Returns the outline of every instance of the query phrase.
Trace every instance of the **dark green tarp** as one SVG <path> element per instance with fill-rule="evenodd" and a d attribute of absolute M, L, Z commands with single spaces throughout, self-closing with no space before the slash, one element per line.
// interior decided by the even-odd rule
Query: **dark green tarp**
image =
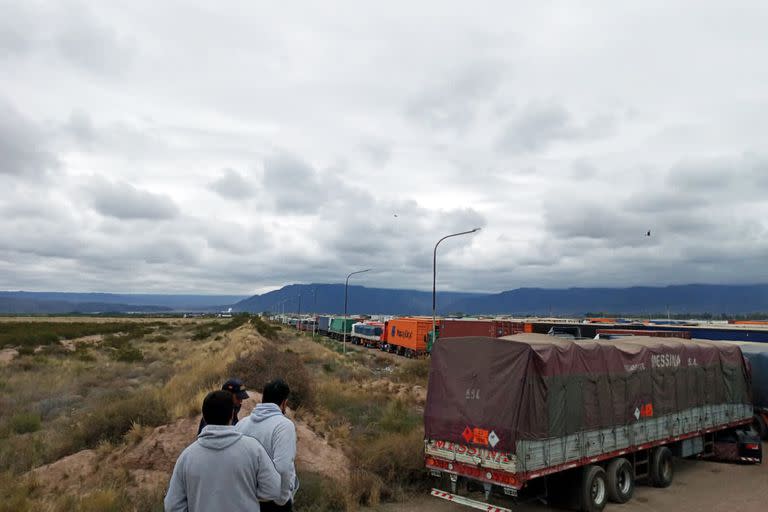
<path fill-rule="evenodd" d="M 439 340 L 433 348 L 425 414 L 425 434 L 428 439 L 489 446 L 484 434 L 493 432 L 491 447 L 497 450 L 513 451 L 517 440 L 555 438 L 584 431 L 631 424 L 645 418 L 661 416 L 699 406 L 727 404 L 751 404 L 751 394 L 746 366 L 739 347 L 733 344 L 694 340 L 636 337 L 614 340 L 571 341 L 535 334 L 521 334 L 503 338 L 465 337 Z"/>

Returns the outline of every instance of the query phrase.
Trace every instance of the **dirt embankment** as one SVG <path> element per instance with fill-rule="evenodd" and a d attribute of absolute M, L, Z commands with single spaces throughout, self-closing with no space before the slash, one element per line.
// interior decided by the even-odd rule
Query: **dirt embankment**
<path fill-rule="evenodd" d="M 55 462 L 35 469 L 31 473 L 45 492 L 60 493 L 80 493 L 95 488 L 104 483 L 105 478 L 115 478 L 115 472 L 121 473 L 129 490 L 152 489 L 166 486 L 176 460 L 183 449 L 195 440 L 199 418 L 184 418 L 173 423 L 142 431 L 128 438 L 141 438 L 109 451 L 105 449 L 85 450 L 63 458 Z M 295 420 L 298 441 L 296 466 L 300 470 L 317 472 L 343 483 L 349 476 L 349 461 L 343 453 L 313 432 L 305 423 Z M 251 398 L 243 403 L 241 421 L 245 419 L 261 397 L 251 392 Z"/>

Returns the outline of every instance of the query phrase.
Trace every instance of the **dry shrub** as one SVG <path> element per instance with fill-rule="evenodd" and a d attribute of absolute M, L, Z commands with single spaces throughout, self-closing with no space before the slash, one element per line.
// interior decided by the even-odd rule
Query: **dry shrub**
<path fill-rule="evenodd" d="M 407 362 L 396 370 L 393 375 L 398 381 L 425 386 L 428 379 L 430 363 L 428 359 L 418 359 Z"/>
<path fill-rule="evenodd" d="M 382 478 L 368 470 L 357 468 L 351 472 L 347 494 L 348 506 L 353 509 L 359 504 L 371 506 L 379 505 L 383 484 Z"/>
<path fill-rule="evenodd" d="M 9 438 L 0 440 L 0 472 L 7 471 L 17 474 L 25 472 L 43 463 L 47 460 L 47 445 L 42 441 L 40 432 L 33 435 L 12 436 Z"/>
<path fill-rule="evenodd" d="M 167 406 L 173 419 L 200 413 L 200 406 L 204 397 L 211 391 L 220 388 L 222 383 L 227 377 L 227 366 L 235 357 L 233 348 L 224 347 L 219 341 L 219 348 L 211 346 L 200 348 L 192 355 L 165 385 L 163 394 L 167 399 Z"/>
<path fill-rule="evenodd" d="M 280 377 L 289 385 L 291 392 L 289 399 L 289 406 L 294 409 L 302 407 L 312 410 L 315 406 L 315 396 L 312 378 L 303 363 L 299 355 L 291 351 L 282 351 L 274 345 L 265 345 L 262 349 L 241 354 L 228 368 L 228 374 L 241 379 L 250 388 L 260 391 L 267 382 Z"/>
<path fill-rule="evenodd" d="M 379 429 L 378 425 L 384 414 L 387 404 L 387 396 L 361 389 L 356 382 L 344 383 L 337 380 L 329 380 L 318 385 L 317 400 L 321 408 L 319 412 L 331 430 L 343 425 L 350 425 L 353 434 L 362 435 L 375 435 Z"/>
<path fill-rule="evenodd" d="M 37 495 L 38 487 L 37 482 L 31 478 L 21 478 L 9 472 L 0 473 L 0 512 L 30 512 L 37 509 L 32 499 Z"/>
<path fill-rule="evenodd" d="M 297 512 L 331 512 L 347 510 L 347 498 L 337 482 L 321 474 L 312 472 L 303 472 L 299 471 L 300 486 L 294 504 L 294 510 Z"/>
<path fill-rule="evenodd" d="M 154 430 L 154 427 L 142 425 L 143 424 L 133 421 L 130 428 L 126 433 L 124 437 L 127 443 L 134 445 L 140 442 L 148 435 Z"/>
<path fill-rule="evenodd" d="M 385 434 L 374 440 L 358 443 L 356 459 L 359 465 L 358 469 L 365 470 L 379 477 L 383 484 L 381 488 L 381 498 L 389 500 L 401 500 L 407 491 L 427 489 L 429 483 L 427 474 L 424 468 L 424 440 L 423 429 L 417 428 L 411 431 Z"/>
<path fill-rule="evenodd" d="M 101 441 L 119 442 L 122 438 L 132 427 L 135 422 L 147 426 L 156 426 L 167 423 L 168 417 L 165 405 L 157 390 L 144 390 L 135 393 L 125 398 L 109 401 L 104 406 L 85 414 L 81 415 L 68 436 L 71 442 L 60 447 L 65 453 L 58 454 L 62 456 L 86 448 L 97 446 Z"/>
<path fill-rule="evenodd" d="M 76 508 L 77 512 L 121 512 L 128 509 L 130 505 L 129 501 L 126 495 L 114 489 L 107 489 L 94 492 L 79 499 Z"/>

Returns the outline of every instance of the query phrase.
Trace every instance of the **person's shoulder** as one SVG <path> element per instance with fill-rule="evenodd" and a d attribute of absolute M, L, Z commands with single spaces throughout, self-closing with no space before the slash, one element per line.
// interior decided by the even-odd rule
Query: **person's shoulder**
<path fill-rule="evenodd" d="M 296 429 L 295 424 L 290 418 L 285 415 L 282 415 L 278 425 L 283 428 L 288 429 L 289 429 L 295 432 Z"/>
<path fill-rule="evenodd" d="M 246 435 L 243 435 L 239 442 L 242 449 L 253 453 L 261 454 L 266 452 L 261 442 L 254 438 Z"/>

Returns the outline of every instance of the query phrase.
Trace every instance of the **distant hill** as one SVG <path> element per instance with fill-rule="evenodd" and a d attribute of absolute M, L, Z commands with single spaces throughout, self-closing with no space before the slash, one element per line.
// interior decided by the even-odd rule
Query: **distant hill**
<path fill-rule="evenodd" d="M 606 312 L 630 314 L 658 313 L 668 310 L 673 313 L 693 313 L 742 314 L 768 311 L 768 285 L 697 285 L 693 284 L 662 287 L 600 288 L 545 289 L 523 288 L 458 302 L 453 306 L 466 312 L 496 314 L 503 313 L 536 314 L 578 315 L 590 312 Z"/>
<path fill-rule="evenodd" d="M 243 296 L 223 295 L 183 295 L 91 293 L 0 291 L 0 313 L 11 314 L 52 314 L 82 312 L 158 312 L 181 311 L 217 311 L 243 299 Z"/>
<path fill-rule="evenodd" d="M 287 301 L 284 306 L 285 311 L 297 312 L 299 304 L 298 295 L 301 294 L 301 311 L 321 312 L 337 314 L 344 313 L 344 284 L 312 284 L 304 285 L 294 284 L 262 295 L 256 295 L 233 305 L 235 311 L 261 312 L 275 309 L 280 301 Z M 348 289 L 348 314 L 374 313 L 379 314 L 400 314 L 423 315 L 431 314 L 432 300 L 431 292 L 397 289 L 370 288 L 350 285 Z M 438 303 L 443 310 L 454 311 L 450 306 L 458 301 L 481 296 L 477 294 L 456 292 L 440 292 L 438 296 Z"/>
<path fill-rule="evenodd" d="M 768 312 L 768 285 L 692 285 L 660 287 L 602 288 L 580 288 L 558 289 L 523 288 L 492 294 L 479 294 L 444 292 L 438 294 L 438 313 L 462 312 L 466 314 L 571 315 L 582 315 L 588 312 L 606 312 L 626 314 L 645 314 L 665 312 L 678 313 L 748 314 L 746 313 Z M 302 310 L 338 314 L 343 312 L 344 284 L 315 284 L 310 285 L 291 285 L 266 294 L 253 296 L 234 305 L 234 310 L 256 312 L 271 310 L 280 301 L 290 299 L 285 305 L 285 311 L 297 312 L 298 294 L 302 294 Z M 399 289 L 386 289 L 349 286 L 349 314 L 372 313 L 422 315 L 431 314 L 431 292 Z M 313 299 L 314 289 L 317 298 Z"/>
<path fill-rule="evenodd" d="M 159 306 L 135 305 L 112 303 L 88 302 L 73 302 L 19 298 L 0 297 L 0 314 L 62 314 L 81 313 L 85 314 L 108 313 L 120 313 L 139 312 L 146 313 L 171 312 L 171 308 Z"/>

